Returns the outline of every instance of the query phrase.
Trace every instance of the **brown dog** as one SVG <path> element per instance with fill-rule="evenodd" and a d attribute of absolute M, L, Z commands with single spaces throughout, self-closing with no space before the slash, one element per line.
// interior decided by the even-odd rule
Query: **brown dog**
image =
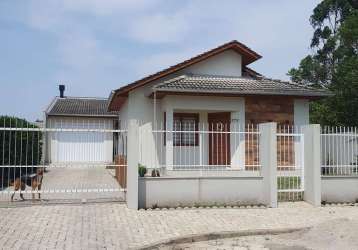
<path fill-rule="evenodd" d="M 19 177 L 15 179 L 15 181 L 10 184 L 10 186 L 14 186 L 14 192 L 11 197 L 11 201 L 13 201 L 14 196 L 16 192 L 16 191 L 21 190 L 20 193 L 20 199 L 25 200 L 21 191 L 24 191 L 26 188 L 26 184 L 32 187 L 32 191 L 38 190 L 39 192 L 41 189 L 42 184 L 44 169 L 42 168 L 37 168 L 37 169 L 36 173 Z M 35 194 L 33 191 L 32 196 L 33 201 L 35 198 Z M 39 200 L 41 198 L 40 193 L 38 193 Z"/>

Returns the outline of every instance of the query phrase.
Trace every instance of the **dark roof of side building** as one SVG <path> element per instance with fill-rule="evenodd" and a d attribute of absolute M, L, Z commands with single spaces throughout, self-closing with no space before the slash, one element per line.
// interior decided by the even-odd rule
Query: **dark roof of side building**
<path fill-rule="evenodd" d="M 65 98 L 56 97 L 52 102 L 46 111 L 46 114 L 50 116 L 75 116 L 98 117 L 114 117 L 118 116 L 117 112 L 110 112 L 107 110 L 108 102 L 108 98 L 77 97 L 63 97 Z"/>
<path fill-rule="evenodd" d="M 219 93 L 243 95 L 249 95 L 253 94 L 258 95 L 290 95 L 295 96 L 318 97 L 328 96 L 333 95 L 328 90 L 315 88 L 299 84 L 292 82 L 272 79 L 261 77 L 233 77 L 221 76 L 199 75 L 183 75 L 163 82 L 154 86 L 152 90 L 167 92 L 184 92 L 207 93 Z"/>

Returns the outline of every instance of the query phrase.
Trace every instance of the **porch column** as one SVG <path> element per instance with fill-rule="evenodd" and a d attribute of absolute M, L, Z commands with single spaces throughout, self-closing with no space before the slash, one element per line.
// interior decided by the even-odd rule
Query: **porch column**
<path fill-rule="evenodd" d="M 304 166 L 302 166 L 304 169 L 304 177 L 301 181 L 304 185 L 304 200 L 309 203 L 315 206 L 321 206 L 321 182 L 320 159 L 321 154 L 320 149 L 320 124 L 313 124 L 311 125 L 307 125 L 302 128 L 304 142 Z"/>
<path fill-rule="evenodd" d="M 264 123 L 259 125 L 260 136 L 259 145 L 259 156 L 261 167 L 261 171 L 263 178 L 263 198 L 266 205 L 273 208 L 277 207 L 277 142 L 276 131 L 277 123 Z"/>
<path fill-rule="evenodd" d="M 245 135 L 237 133 L 240 132 L 245 131 L 245 128 L 244 123 L 245 125 L 244 117 L 242 117 L 244 112 L 236 111 L 231 113 L 230 131 L 232 132 L 230 135 L 230 141 L 231 163 L 231 169 L 245 170 Z"/>
<path fill-rule="evenodd" d="M 202 110 L 199 114 L 199 131 L 202 131 L 199 135 L 199 161 L 200 166 L 205 166 L 209 164 L 209 137 L 208 133 L 205 133 L 205 131 L 208 131 L 208 113 L 203 111 Z"/>
<path fill-rule="evenodd" d="M 294 102 L 294 128 L 295 128 L 294 132 L 297 133 L 302 133 L 302 127 L 309 124 L 309 101 L 305 99 L 295 99 Z M 303 153 L 302 151 L 303 147 L 302 148 L 300 140 L 296 135 L 294 138 L 295 166 L 300 166 L 305 163 L 302 162 L 303 158 L 301 157 Z"/>
<path fill-rule="evenodd" d="M 169 106 L 166 110 L 166 130 L 171 132 L 166 132 L 166 166 L 167 170 L 172 170 L 173 168 L 173 124 L 173 109 L 170 107 Z"/>

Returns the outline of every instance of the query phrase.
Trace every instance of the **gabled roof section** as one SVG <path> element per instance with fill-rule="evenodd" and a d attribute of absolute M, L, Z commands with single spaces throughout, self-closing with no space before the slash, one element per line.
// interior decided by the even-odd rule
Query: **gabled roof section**
<path fill-rule="evenodd" d="M 234 40 L 220 46 L 200 54 L 182 62 L 177 64 L 158 72 L 148 76 L 115 90 L 111 93 L 108 106 L 109 110 L 116 110 L 116 107 L 118 107 L 118 104 L 112 104 L 116 99 L 128 95 L 128 92 L 134 89 L 145 85 L 155 80 L 157 80 L 168 75 L 176 72 L 197 63 L 228 50 L 233 50 L 242 55 L 242 59 L 243 67 L 263 57 L 245 45 L 235 40 Z"/>
<path fill-rule="evenodd" d="M 230 77 L 201 75 L 183 75 L 163 82 L 154 86 L 152 90 L 163 93 L 196 93 L 242 95 L 278 95 L 312 97 L 323 97 L 332 95 L 327 89 L 319 89 L 299 84 L 292 82 L 272 79 L 261 77 L 256 78 L 246 77 Z"/>
<path fill-rule="evenodd" d="M 61 98 L 56 96 L 51 104 L 45 112 L 49 116 L 75 116 L 98 117 L 115 117 L 119 115 L 114 112 L 107 111 L 108 99 L 104 98 L 82 97 L 67 97 Z"/>

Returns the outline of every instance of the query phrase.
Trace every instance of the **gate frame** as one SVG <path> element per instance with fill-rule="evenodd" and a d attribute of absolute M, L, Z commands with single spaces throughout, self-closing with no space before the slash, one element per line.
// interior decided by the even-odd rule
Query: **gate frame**
<path fill-rule="evenodd" d="M 294 170 L 277 170 L 277 178 L 287 177 L 289 178 L 294 177 L 298 177 L 300 181 L 298 187 L 283 189 L 277 188 L 277 194 L 287 193 L 290 197 L 292 193 L 293 198 L 296 194 L 298 198 L 300 193 L 302 193 L 302 200 L 304 200 L 305 182 L 305 157 L 304 148 L 305 144 L 304 135 L 300 130 L 300 127 L 291 127 L 295 129 L 293 133 L 287 132 L 289 133 L 277 133 L 277 141 L 279 137 L 288 137 L 288 138 L 292 137 L 293 146 L 294 152 L 293 150 L 294 162 Z M 299 201 L 294 198 L 291 200 L 290 198 L 286 201 Z M 288 167 L 286 166 L 281 166 L 277 163 L 277 169 L 280 167 Z M 286 175 L 279 172 L 285 172 L 289 173 Z M 294 171 L 292 174 L 288 171 Z M 277 154 L 278 157 L 278 151 Z M 299 162 L 298 160 L 299 157 Z"/>

